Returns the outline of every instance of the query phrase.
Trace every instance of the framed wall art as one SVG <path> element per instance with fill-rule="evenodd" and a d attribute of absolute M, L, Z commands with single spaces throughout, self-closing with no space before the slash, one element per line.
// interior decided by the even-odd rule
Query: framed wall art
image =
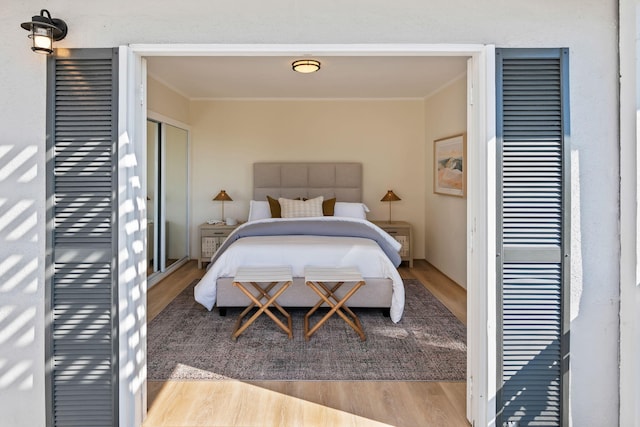
<path fill-rule="evenodd" d="M 465 197 L 466 181 L 466 134 L 460 134 L 434 141 L 434 193 L 461 197 Z"/>

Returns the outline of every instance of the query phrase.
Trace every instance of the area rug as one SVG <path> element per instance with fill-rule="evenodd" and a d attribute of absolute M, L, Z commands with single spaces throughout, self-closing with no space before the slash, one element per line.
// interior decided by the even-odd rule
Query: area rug
<path fill-rule="evenodd" d="M 241 310 L 228 309 L 226 317 L 220 316 L 216 308 L 211 313 L 193 299 L 193 288 L 197 282 L 192 283 L 155 318 L 148 324 L 148 380 L 215 380 L 226 379 L 249 380 L 331 380 L 352 381 L 356 380 L 441 381 L 464 381 L 466 373 L 466 327 L 417 280 L 405 280 L 406 298 L 405 310 L 401 321 L 395 324 L 378 309 L 355 309 L 362 323 L 367 339 L 363 342 L 353 330 L 338 316 L 333 316 L 306 342 L 303 333 L 303 318 L 306 310 L 289 310 L 293 318 L 294 338 L 290 340 L 266 315 L 262 315 L 234 342 L 230 337 L 235 321 Z M 312 325 L 320 317 L 317 313 L 312 319 Z"/>

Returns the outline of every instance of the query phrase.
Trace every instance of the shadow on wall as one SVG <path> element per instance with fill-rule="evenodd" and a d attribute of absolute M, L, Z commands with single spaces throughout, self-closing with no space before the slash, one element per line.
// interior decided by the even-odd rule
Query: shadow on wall
<path fill-rule="evenodd" d="M 38 233 L 38 200 L 34 197 L 24 197 L 28 195 L 40 195 L 42 184 L 38 179 L 38 145 L 17 146 L 13 144 L 2 144 L 0 148 L 0 185 L 3 190 L 0 196 L 0 401 L 18 404 L 25 401 L 38 401 L 41 397 L 41 391 L 36 385 L 42 382 L 36 376 L 42 375 L 42 344 L 36 341 L 36 337 L 41 337 L 39 330 L 42 326 L 42 298 L 43 288 L 39 280 L 42 270 L 38 259 L 43 239 Z M 3 423 L 19 420 L 22 414 L 3 414 Z"/>

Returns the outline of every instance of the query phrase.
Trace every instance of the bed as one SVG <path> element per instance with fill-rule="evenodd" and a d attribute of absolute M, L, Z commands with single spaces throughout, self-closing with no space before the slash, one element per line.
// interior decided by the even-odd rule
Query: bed
<path fill-rule="evenodd" d="M 231 284 L 238 266 L 256 266 L 291 265 L 294 278 L 293 285 L 277 300 L 283 307 L 312 307 L 319 297 L 304 284 L 304 266 L 358 266 L 367 284 L 348 301 L 351 308 L 359 307 L 388 309 L 392 321 L 399 322 L 404 308 L 404 286 L 396 267 L 400 264 L 400 244 L 383 230 L 365 219 L 367 208 L 362 202 L 362 166 L 358 163 L 255 163 L 254 168 L 254 199 L 250 203 L 249 220 L 233 231 L 213 256 L 207 271 L 194 290 L 195 299 L 208 309 L 247 306 L 249 298 Z M 333 216 L 305 216 L 293 218 L 272 218 L 267 196 L 285 203 L 295 203 L 299 207 L 302 202 L 289 202 L 297 198 L 314 204 L 335 200 Z"/>

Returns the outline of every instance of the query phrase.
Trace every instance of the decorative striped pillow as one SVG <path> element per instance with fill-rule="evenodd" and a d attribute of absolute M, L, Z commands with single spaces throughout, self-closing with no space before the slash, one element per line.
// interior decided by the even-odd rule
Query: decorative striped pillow
<path fill-rule="evenodd" d="M 304 200 L 294 200 L 282 198 L 279 198 L 278 201 L 281 207 L 281 214 L 282 218 L 318 217 L 323 217 L 323 211 L 322 206 L 323 200 L 323 196 L 319 196 L 319 197 L 303 201 Z"/>

